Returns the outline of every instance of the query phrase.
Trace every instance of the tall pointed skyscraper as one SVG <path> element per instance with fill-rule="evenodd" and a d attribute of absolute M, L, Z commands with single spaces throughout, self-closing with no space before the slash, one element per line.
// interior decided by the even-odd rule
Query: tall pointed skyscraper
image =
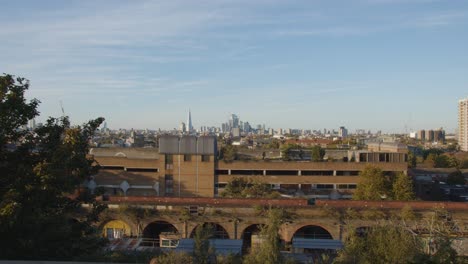
<path fill-rule="evenodd" d="M 188 117 L 186 129 L 186 132 L 189 134 L 193 132 L 193 129 L 191 117 L 191 112 L 189 108 Z"/>

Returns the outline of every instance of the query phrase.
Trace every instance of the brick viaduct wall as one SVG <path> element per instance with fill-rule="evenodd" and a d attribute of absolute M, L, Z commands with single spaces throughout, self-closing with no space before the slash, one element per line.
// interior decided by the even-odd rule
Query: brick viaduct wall
<path fill-rule="evenodd" d="M 110 197 L 108 202 L 111 208 L 116 207 L 120 204 L 130 204 L 148 207 L 168 212 L 169 214 L 161 214 L 147 217 L 136 223 L 134 218 L 122 215 L 118 210 L 104 218 L 101 227 L 109 220 L 121 220 L 127 222 L 132 229 L 131 233 L 135 235 L 141 234 L 146 226 L 157 221 L 162 221 L 170 223 L 175 227 L 182 238 L 188 238 L 198 225 L 205 223 L 216 223 L 225 229 L 230 239 L 242 239 L 245 229 L 252 225 L 268 224 L 268 219 L 264 216 L 258 215 L 253 207 L 257 206 L 264 207 L 272 206 L 281 207 L 294 212 L 296 217 L 283 223 L 279 232 L 282 239 L 286 242 L 291 242 L 294 235 L 299 229 L 305 226 L 318 226 L 328 231 L 333 239 L 344 239 L 347 235 L 347 227 L 335 217 L 324 213 L 324 208 L 340 210 L 345 208 L 366 209 L 379 209 L 391 211 L 398 211 L 408 204 L 412 209 L 424 214 L 431 212 L 436 208 L 443 208 L 453 212 L 453 216 L 467 235 L 468 233 L 468 203 L 434 202 L 391 202 L 369 201 L 345 201 L 317 200 L 315 205 L 307 205 L 307 200 L 303 199 L 234 199 L 212 198 L 184 198 L 156 197 Z M 184 219 L 177 208 L 181 209 L 189 206 L 196 206 L 204 209 L 204 213 L 188 219 Z M 356 219 L 351 222 L 353 227 L 372 226 L 376 222 L 363 219 Z"/>

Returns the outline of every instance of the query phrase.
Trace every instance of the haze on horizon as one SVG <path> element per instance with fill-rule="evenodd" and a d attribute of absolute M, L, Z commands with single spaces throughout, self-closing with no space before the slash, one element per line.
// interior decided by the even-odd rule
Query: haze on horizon
<path fill-rule="evenodd" d="M 404 133 L 405 125 L 408 130 L 443 128 L 452 133 L 457 125 L 457 101 L 468 96 L 468 1 L 406 0 L 299 1 L 249 1 L 245 0 L 161 1 L 1 1 L 0 34 L 0 71 L 29 79 L 32 84 L 27 96 L 41 99 L 41 121 L 48 116 L 61 116 L 60 100 L 73 123 L 81 123 L 98 116 L 105 117 L 110 128 L 129 128 L 172 129 L 187 118 L 187 110 L 191 108 L 194 126 L 220 126 L 232 112 L 254 125 L 264 123 L 273 128 L 333 129 L 344 125 L 352 131 L 359 128 Z"/>

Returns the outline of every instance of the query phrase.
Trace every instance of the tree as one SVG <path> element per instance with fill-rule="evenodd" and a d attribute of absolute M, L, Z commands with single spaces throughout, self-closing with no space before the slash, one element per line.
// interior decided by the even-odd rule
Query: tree
<path fill-rule="evenodd" d="M 353 200 L 380 200 L 390 196 L 389 187 L 388 189 L 389 184 L 381 169 L 374 166 L 368 165 L 359 173 L 360 181 L 353 196 Z"/>
<path fill-rule="evenodd" d="M 392 190 L 393 195 L 392 196 L 393 200 L 405 201 L 414 200 L 415 196 L 413 189 L 413 182 L 411 178 L 403 173 L 398 173 L 395 180 L 393 183 Z"/>
<path fill-rule="evenodd" d="M 457 169 L 456 171 L 449 174 L 447 178 L 447 183 L 451 185 L 464 185 L 466 181 L 461 171 Z"/>
<path fill-rule="evenodd" d="M 98 171 L 93 159 L 88 156 L 88 142 L 93 133 L 102 122 L 103 118 L 93 120 L 83 126 L 71 127 L 67 117 L 56 119 L 50 117 L 44 126 L 32 132 L 20 128 L 28 121 L 38 115 L 37 107 L 40 101 L 34 100 L 26 102 L 24 94 L 29 87 L 29 82 L 22 78 L 15 79 L 10 75 L 0 76 L 0 205 L 0 259 L 70 259 L 86 254 L 91 254 L 100 248 L 104 243 L 93 225 L 103 207 L 96 204 L 91 197 L 74 195 L 80 184 L 88 177 Z M 89 213 L 84 213 L 81 208 L 81 202 L 91 203 L 93 207 Z"/>
<path fill-rule="evenodd" d="M 194 238 L 194 249 L 193 254 L 194 264 L 206 264 L 210 263 L 210 259 L 214 254 L 214 252 L 210 245 L 209 239 L 213 237 L 214 233 L 214 227 L 210 224 L 203 224 L 205 225 L 200 225 L 196 228 Z"/>
<path fill-rule="evenodd" d="M 413 168 L 417 166 L 417 159 L 416 155 L 412 152 L 410 151 L 408 154 L 408 166 L 409 168 Z"/>
<path fill-rule="evenodd" d="M 325 150 L 323 149 L 319 146 L 314 146 L 311 150 L 311 157 L 312 161 L 316 162 L 321 161 L 323 161 L 323 158 L 325 154 Z"/>
<path fill-rule="evenodd" d="M 349 237 L 345 241 L 344 248 L 338 252 L 338 256 L 335 260 L 336 263 L 344 264 L 351 263 L 443 263 L 457 263 L 457 253 L 451 246 L 452 240 L 456 237 L 460 229 L 451 219 L 447 211 L 437 210 L 432 212 L 431 216 L 417 222 L 417 217 L 410 207 L 403 207 L 401 213 L 401 220 L 393 219 L 389 221 L 379 223 L 378 225 L 367 228 L 365 232 L 358 232 L 351 228 Z M 415 233 L 413 229 L 420 231 Z"/>
<path fill-rule="evenodd" d="M 225 190 L 221 194 L 222 197 L 237 198 L 277 198 L 280 196 L 278 192 L 272 190 L 270 185 L 257 180 L 250 179 L 241 177 L 236 177 L 227 183 Z"/>
<path fill-rule="evenodd" d="M 368 228 L 364 234 L 360 234 L 354 230 L 346 241 L 343 249 L 339 251 L 335 262 L 344 264 L 351 263 L 410 263 L 418 259 L 422 251 L 422 245 L 420 240 L 411 233 L 401 226 L 392 224 L 385 224 Z"/>
<path fill-rule="evenodd" d="M 219 159 L 229 162 L 233 161 L 237 159 L 238 151 L 236 147 L 229 144 L 224 146 L 220 149 L 219 158 Z"/>
<path fill-rule="evenodd" d="M 429 167 L 435 167 L 436 165 L 436 160 L 438 156 L 438 155 L 434 153 L 431 153 L 427 155 L 427 158 L 425 158 L 425 163 L 427 163 Z"/>
<path fill-rule="evenodd" d="M 268 212 L 268 225 L 261 228 L 260 236 L 263 240 L 259 247 L 257 249 L 253 249 L 251 253 L 244 258 L 244 263 L 249 264 L 269 264 L 284 263 L 285 261 L 281 254 L 280 249 L 280 244 L 279 229 L 285 217 L 285 212 L 281 209 L 274 208 L 270 208 Z"/>
<path fill-rule="evenodd" d="M 296 144 L 289 144 L 291 143 L 284 145 L 281 148 L 281 156 L 284 161 L 288 161 L 292 159 L 293 158 L 292 154 L 292 150 L 298 150 L 302 149 L 302 147 Z"/>

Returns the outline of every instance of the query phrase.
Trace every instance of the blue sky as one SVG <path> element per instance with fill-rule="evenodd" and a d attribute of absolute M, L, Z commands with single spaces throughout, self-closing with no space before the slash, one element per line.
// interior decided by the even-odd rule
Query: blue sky
<path fill-rule="evenodd" d="M 187 111 L 191 109 L 195 128 L 201 125 L 218 126 L 233 112 L 252 124 L 264 123 L 272 128 L 337 128 L 343 125 L 353 131 L 359 128 L 392 132 L 416 129 L 443 127 L 452 133 L 457 125 L 457 100 L 468 97 L 468 1 L 405 0 L 305 1 L 228 0 L 114 1 L 14 1 L 0 0 L 0 71 L 31 79 L 31 88 L 27 96 L 41 99 L 41 121 L 48 116 L 61 116 L 60 100 L 73 123 L 80 123 L 98 116 L 105 117 L 110 128 L 173 128 L 186 119 Z"/>

